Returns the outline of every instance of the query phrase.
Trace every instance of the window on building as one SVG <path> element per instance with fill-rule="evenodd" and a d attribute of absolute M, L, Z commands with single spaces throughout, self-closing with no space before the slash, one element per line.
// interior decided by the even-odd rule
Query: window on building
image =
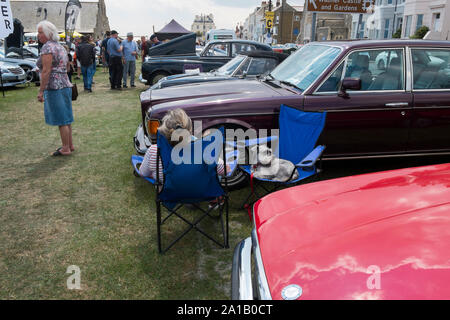
<path fill-rule="evenodd" d="M 410 15 L 408 16 L 406 16 L 406 20 L 405 29 L 404 37 L 409 37 L 411 34 L 411 28 L 412 16 Z"/>
<path fill-rule="evenodd" d="M 354 30 L 353 38 L 357 38 L 358 31 L 357 28 L 358 23 L 356 22 L 354 22 L 352 23 L 353 27 L 352 29 Z"/>
<path fill-rule="evenodd" d="M 389 1 L 386 3 L 391 4 L 393 3 L 393 0 L 387 0 Z"/>
<path fill-rule="evenodd" d="M 433 30 L 436 32 L 440 32 L 441 30 L 441 14 L 439 13 L 434 13 L 433 16 Z"/>
<path fill-rule="evenodd" d="M 360 33 L 359 38 L 362 39 L 364 38 L 364 32 L 365 26 L 365 22 L 361 22 L 359 33 Z"/>
<path fill-rule="evenodd" d="M 390 21 L 389 19 L 385 19 L 384 32 L 384 39 L 387 39 L 389 36 L 389 31 Z"/>
<path fill-rule="evenodd" d="M 403 18 L 401 17 L 399 17 L 397 21 L 397 26 L 396 30 L 400 29 L 401 31 L 403 23 Z"/>
<path fill-rule="evenodd" d="M 423 22 L 423 14 L 418 14 L 417 17 L 416 30 L 418 30 L 421 26 L 422 28 Z"/>

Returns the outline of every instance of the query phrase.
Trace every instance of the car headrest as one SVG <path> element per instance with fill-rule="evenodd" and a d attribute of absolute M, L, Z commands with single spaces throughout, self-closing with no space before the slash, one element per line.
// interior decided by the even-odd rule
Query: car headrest
<path fill-rule="evenodd" d="M 365 55 L 358 55 L 356 59 L 355 60 L 355 65 L 363 69 L 368 69 L 369 67 L 369 57 Z"/>
<path fill-rule="evenodd" d="M 392 71 L 396 72 L 400 70 L 401 64 L 401 60 L 398 56 L 397 58 L 392 58 L 389 64 L 389 70 L 387 71 Z"/>

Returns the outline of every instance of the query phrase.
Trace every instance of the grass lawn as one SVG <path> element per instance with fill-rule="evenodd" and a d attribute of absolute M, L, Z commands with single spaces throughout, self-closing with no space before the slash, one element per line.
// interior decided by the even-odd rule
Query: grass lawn
<path fill-rule="evenodd" d="M 73 105 L 75 121 L 73 125 L 75 152 L 71 157 L 52 157 L 51 153 L 61 144 L 57 127 L 47 126 L 44 121 L 43 104 L 37 102 L 38 87 L 22 86 L 7 90 L 5 99 L 0 96 L 0 170 L 1 174 L 0 215 L 0 299 L 228 299 L 230 295 L 231 264 L 234 246 L 242 239 L 250 235 L 251 224 L 245 212 L 237 208 L 247 190 L 232 192 L 230 214 L 230 250 L 221 249 L 197 232 L 192 232 L 165 255 L 158 255 L 156 243 L 156 215 L 153 189 L 144 181 L 133 176 L 129 156 L 134 153 L 132 138 L 140 120 L 139 93 L 146 88 L 140 83 L 137 88 L 110 92 L 106 73 L 99 67 L 95 77 L 94 94 L 80 92 L 79 98 Z M 326 179 L 353 174 L 435 163 L 449 162 L 449 158 L 434 158 L 358 161 L 325 163 L 322 179 Z M 73 264 L 81 268 L 81 290 L 68 290 L 66 269 Z M 166 235 L 184 229 L 184 224 L 175 223 L 167 226 Z M 78 80 L 78 89 L 83 84 Z"/>

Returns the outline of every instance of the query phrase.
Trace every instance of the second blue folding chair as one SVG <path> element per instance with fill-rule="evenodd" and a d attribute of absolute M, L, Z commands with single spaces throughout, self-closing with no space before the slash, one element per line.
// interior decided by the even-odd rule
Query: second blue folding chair
<path fill-rule="evenodd" d="M 250 178 L 251 186 L 251 192 L 244 201 L 243 206 L 249 208 L 253 202 L 249 200 L 253 197 L 255 200 L 282 187 L 293 186 L 308 178 L 315 176 L 321 171 L 321 161 L 325 146 L 316 146 L 317 141 L 321 134 L 325 125 L 326 116 L 326 112 L 305 112 L 301 110 L 284 105 L 280 106 L 279 122 L 278 158 L 288 160 L 294 164 L 295 168 L 290 177 L 285 181 L 276 181 L 268 179 L 258 179 L 254 177 L 251 165 L 241 165 L 240 169 L 244 171 Z M 298 174 L 298 178 L 292 179 L 296 171 Z M 262 194 L 258 192 L 258 188 L 263 190 Z M 277 140 L 274 136 L 272 141 Z"/>

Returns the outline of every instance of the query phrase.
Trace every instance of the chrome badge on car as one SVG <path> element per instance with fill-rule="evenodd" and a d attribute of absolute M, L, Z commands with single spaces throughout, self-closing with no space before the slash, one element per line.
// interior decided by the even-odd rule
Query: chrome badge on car
<path fill-rule="evenodd" d="M 301 297 L 303 293 L 303 291 L 301 287 L 297 285 L 289 285 L 282 290 L 282 298 L 285 300 L 295 300 Z"/>

